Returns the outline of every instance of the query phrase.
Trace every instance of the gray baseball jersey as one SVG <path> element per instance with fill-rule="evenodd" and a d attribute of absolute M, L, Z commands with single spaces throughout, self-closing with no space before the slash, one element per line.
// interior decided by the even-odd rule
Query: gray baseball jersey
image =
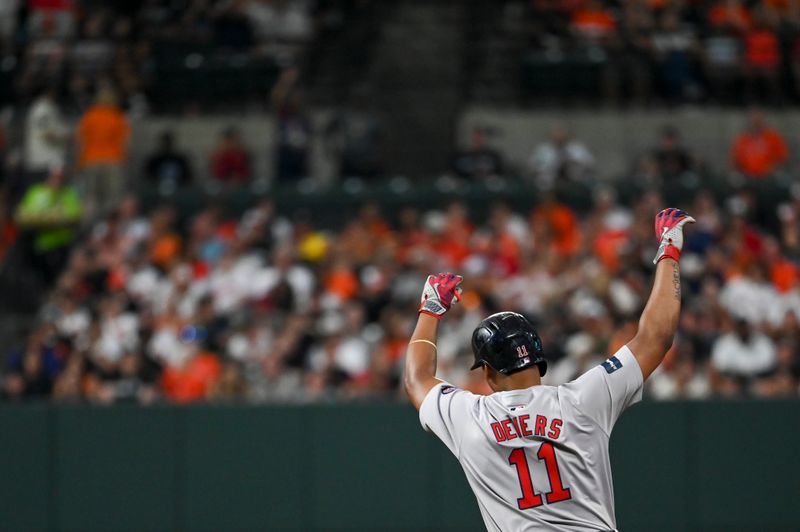
<path fill-rule="evenodd" d="M 623 410 L 641 399 L 643 379 L 639 365 L 626 345 L 603 363 L 571 382 L 557 387 L 543 385 L 484 396 L 475 395 L 443 382 L 435 386 L 424 399 L 419 412 L 422 427 L 437 435 L 458 459 L 474 492 L 487 529 L 491 531 L 607 531 L 616 529 L 612 480 L 608 449 L 611 430 Z"/>

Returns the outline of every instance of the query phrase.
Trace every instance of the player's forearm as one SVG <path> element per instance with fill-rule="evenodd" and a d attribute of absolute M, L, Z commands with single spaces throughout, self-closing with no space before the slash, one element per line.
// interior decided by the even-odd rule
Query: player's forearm
<path fill-rule="evenodd" d="M 671 346 L 678 326 L 681 298 L 680 267 L 678 262 L 669 258 L 665 258 L 658 263 L 653 286 L 650 296 L 640 319 L 638 331 L 636 336 L 629 346 L 639 362 L 645 378 L 660 364 L 664 356 Z"/>
<path fill-rule="evenodd" d="M 696 221 L 684 211 L 674 208 L 667 208 L 658 213 L 655 218 L 654 230 L 660 246 L 653 261 L 657 266 L 652 291 L 640 320 L 638 333 L 627 345 L 638 361 L 644 380 L 658 367 L 671 346 L 678 324 L 681 296 L 680 270 L 678 262 L 680 258 L 684 239 L 683 231 L 686 224 Z"/>
<path fill-rule="evenodd" d="M 427 392 L 434 385 L 436 370 L 436 343 L 439 320 L 432 316 L 423 313 L 419 315 L 417 324 L 408 345 L 403 382 L 407 394 L 415 407 L 419 407 Z"/>
<path fill-rule="evenodd" d="M 680 266 L 678 262 L 672 259 L 666 258 L 658 263 L 652 291 L 640 321 L 640 329 L 645 331 L 654 338 L 670 344 L 677 329 L 681 300 Z"/>
<path fill-rule="evenodd" d="M 411 401 L 418 410 L 428 393 L 439 381 L 435 378 L 436 370 L 436 340 L 438 328 L 438 322 L 460 296 L 460 283 L 464 279 L 460 276 L 450 272 L 434 275 L 429 275 L 425 283 L 420 301 L 419 314 L 417 324 L 408 346 L 403 382 L 406 391 Z"/>

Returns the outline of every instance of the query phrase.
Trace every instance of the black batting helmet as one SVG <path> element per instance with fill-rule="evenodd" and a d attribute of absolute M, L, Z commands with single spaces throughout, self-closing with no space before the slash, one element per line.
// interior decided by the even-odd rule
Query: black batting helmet
<path fill-rule="evenodd" d="M 508 375 L 536 365 L 539 369 L 540 375 L 544 376 L 547 369 L 547 363 L 544 357 L 541 341 L 533 325 L 523 315 L 513 312 L 500 312 L 485 318 L 474 331 L 472 337 L 472 348 L 475 360 L 471 369 L 475 369 L 485 364 L 500 373 Z"/>

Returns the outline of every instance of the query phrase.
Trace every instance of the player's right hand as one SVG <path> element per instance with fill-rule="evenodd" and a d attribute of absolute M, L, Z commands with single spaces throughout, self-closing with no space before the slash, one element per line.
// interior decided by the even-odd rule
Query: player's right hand
<path fill-rule="evenodd" d="M 460 300 L 461 291 L 460 284 L 463 280 L 463 276 L 448 272 L 435 275 L 429 275 L 426 281 L 421 298 L 419 312 L 427 314 L 439 319 L 448 311 L 453 303 Z"/>
<path fill-rule="evenodd" d="M 659 242 L 659 249 L 652 263 L 656 264 L 661 260 L 665 258 L 670 258 L 679 261 L 683 243 L 683 228 L 686 223 L 694 223 L 695 219 L 690 216 L 683 210 L 672 208 L 668 208 L 663 210 L 655 216 L 655 229 L 656 237 Z"/>

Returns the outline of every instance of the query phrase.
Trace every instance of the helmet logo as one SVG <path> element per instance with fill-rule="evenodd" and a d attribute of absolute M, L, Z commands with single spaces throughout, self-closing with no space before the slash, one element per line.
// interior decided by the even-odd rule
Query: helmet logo
<path fill-rule="evenodd" d="M 518 357 L 521 358 L 529 356 L 527 351 L 527 347 L 525 345 L 521 345 L 516 347 L 517 353 L 518 353 Z"/>

